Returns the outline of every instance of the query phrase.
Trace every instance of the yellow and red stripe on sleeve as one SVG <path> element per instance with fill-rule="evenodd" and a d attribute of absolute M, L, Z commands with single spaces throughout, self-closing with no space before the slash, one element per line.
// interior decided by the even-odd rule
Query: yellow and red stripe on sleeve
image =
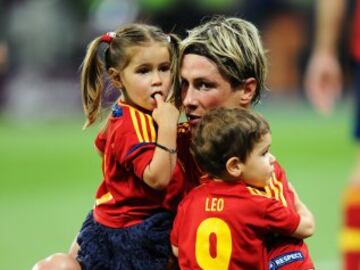
<path fill-rule="evenodd" d="M 156 134 L 153 120 L 151 116 L 140 111 L 134 108 L 129 106 L 129 110 L 132 123 L 134 127 L 139 143 L 150 142 L 155 142 L 156 140 Z"/>
<path fill-rule="evenodd" d="M 279 200 L 286 208 L 287 206 L 287 202 L 284 195 L 284 188 L 282 182 L 276 178 L 275 174 L 274 172 L 269 182 L 269 185 L 268 185 L 274 194 L 274 198 L 277 200 Z"/>
<path fill-rule="evenodd" d="M 256 195 L 263 196 L 269 198 L 273 198 L 279 201 L 286 207 L 287 207 L 287 203 L 285 197 L 283 193 L 283 184 L 277 179 L 276 178 L 274 173 L 273 175 L 269 180 L 269 185 L 265 186 L 263 190 L 258 189 L 258 188 L 247 186 L 247 187 L 249 191 L 252 195 Z"/>

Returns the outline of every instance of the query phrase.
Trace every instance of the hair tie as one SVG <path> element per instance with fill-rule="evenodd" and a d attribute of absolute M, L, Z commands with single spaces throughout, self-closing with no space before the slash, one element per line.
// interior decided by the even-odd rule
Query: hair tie
<path fill-rule="evenodd" d="M 114 38 L 116 37 L 116 33 L 114 32 L 108 32 L 106 33 L 101 36 L 101 40 L 102 42 L 111 43 Z"/>
<path fill-rule="evenodd" d="M 171 43 L 171 36 L 170 35 L 166 35 L 166 36 L 168 43 Z"/>

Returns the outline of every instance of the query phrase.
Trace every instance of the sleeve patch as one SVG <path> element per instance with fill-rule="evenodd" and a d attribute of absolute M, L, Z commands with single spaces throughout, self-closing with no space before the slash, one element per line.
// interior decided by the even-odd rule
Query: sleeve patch
<path fill-rule="evenodd" d="M 123 115 L 123 111 L 122 107 L 120 107 L 117 103 L 113 105 L 112 108 L 112 116 L 115 117 L 121 117 Z"/>

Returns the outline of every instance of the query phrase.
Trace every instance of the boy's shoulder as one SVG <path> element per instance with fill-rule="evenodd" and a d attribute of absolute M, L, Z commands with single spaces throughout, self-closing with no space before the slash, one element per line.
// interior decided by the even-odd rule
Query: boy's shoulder
<path fill-rule="evenodd" d="M 264 215 L 267 210 L 272 208 L 277 205 L 281 207 L 282 202 L 281 198 L 274 196 L 274 194 L 270 194 L 268 190 L 248 186 L 242 182 L 230 183 L 232 182 L 217 182 L 213 180 L 204 181 L 188 193 L 182 200 L 180 208 L 190 210 L 198 206 L 210 201 L 214 198 L 221 199 L 227 205 L 232 207 L 228 208 L 235 212 L 240 211 L 247 213 L 248 217 L 260 216 Z"/>

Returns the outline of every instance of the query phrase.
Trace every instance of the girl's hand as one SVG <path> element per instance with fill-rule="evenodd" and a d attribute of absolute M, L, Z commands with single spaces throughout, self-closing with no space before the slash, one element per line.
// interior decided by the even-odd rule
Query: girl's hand
<path fill-rule="evenodd" d="M 155 147 L 153 158 L 149 164 L 145 169 L 143 174 L 143 178 L 146 184 L 155 189 L 160 190 L 165 188 L 169 184 L 176 165 L 176 157 L 177 159 L 176 151 L 174 152 L 167 151 L 166 148 L 176 150 L 176 140 L 177 124 L 179 116 L 179 112 L 175 106 L 168 102 L 164 102 L 163 97 L 159 94 L 157 94 L 153 97 L 156 101 L 157 106 L 153 111 L 152 116 L 154 120 L 158 125 L 157 138 L 156 144 L 164 147 Z"/>
<path fill-rule="evenodd" d="M 179 117 L 179 110 L 172 104 L 164 101 L 164 100 L 162 96 L 163 95 L 157 94 L 153 97 L 156 101 L 157 107 L 153 110 L 152 115 L 154 121 L 158 124 L 159 128 L 160 126 L 165 127 L 176 127 Z"/>

